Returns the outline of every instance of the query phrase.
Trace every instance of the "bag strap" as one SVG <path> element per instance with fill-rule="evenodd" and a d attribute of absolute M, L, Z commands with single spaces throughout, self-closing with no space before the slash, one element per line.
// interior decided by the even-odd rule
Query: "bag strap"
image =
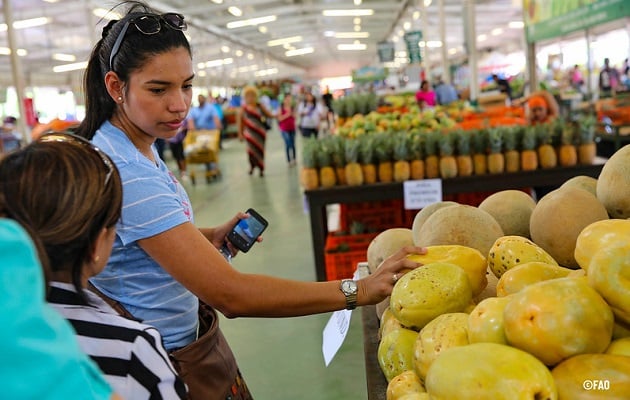
<path fill-rule="evenodd" d="M 126 318 L 140 322 L 142 321 L 136 318 L 119 302 L 109 297 L 96 288 L 92 283 L 88 281 L 88 289 L 98 296 L 115 310 L 119 314 Z"/>

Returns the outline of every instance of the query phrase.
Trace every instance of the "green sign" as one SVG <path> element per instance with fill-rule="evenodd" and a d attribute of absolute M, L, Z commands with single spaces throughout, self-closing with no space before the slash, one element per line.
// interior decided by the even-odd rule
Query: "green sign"
<path fill-rule="evenodd" d="M 352 71 L 352 76 L 353 82 L 358 83 L 363 83 L 379 81 L 383 80 L 387 78 L 388 70 L 385 68 L 373 66 L 366 66 Z"/>
<path fill-rule="evenodd" d="M 389 42 L 385 41 L 387 42 L 382 42 L 378 43 L 377 48 L 378 56 L 381 63 L 394 61 L 395 57 L 395 45 L 393 42 Z"/>
<path fill-rule="evenodd" d="M 527 40 L 533 42 L 558 37 L 614 20 L 630 16 L 630 1 L 626 0 L 523 0 Z"/>
<path fill-rule="evenodd" d="M 423 36 L 421 31 L 412 31 L 405 33 L 404 38 L 407 48 L 409 63 L 412 64 L 420 63 L 422 59 L 421 54 L 420 41 L 422 40 Z"/>

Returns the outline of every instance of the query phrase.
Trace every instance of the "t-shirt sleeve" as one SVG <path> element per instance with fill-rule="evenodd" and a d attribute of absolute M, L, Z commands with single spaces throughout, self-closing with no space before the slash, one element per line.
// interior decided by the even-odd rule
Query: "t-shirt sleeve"
<path fill-rule="evenodd" d="M 190 221 L 189 215 L 190 205 L 185 203 L 182 197 L 177 194 L 177 190 L 172 187 L 176 183 L 167 181 L 165 177 L 160 175 L 150 166 L 141 166 L 135 164 L 123 166 L 120 171 L 123 182 L 123 204 L 121 221 L 117 229 L 117 234 L 124 245 L 162 233 L 177 226 Z"/>

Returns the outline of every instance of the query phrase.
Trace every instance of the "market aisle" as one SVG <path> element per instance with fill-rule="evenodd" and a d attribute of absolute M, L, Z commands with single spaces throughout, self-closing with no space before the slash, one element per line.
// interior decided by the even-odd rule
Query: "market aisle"
<path fill-rule="evenodd" d="M 253 207 L 269 220 L 270 225 L 265 234 L 263 243 L 255 245 L 249 253 L 235 258 L 234 267 L 244 272 L 261 273 L 292 279 L 313 281 L 315 277 L 312 255 L 309 218 L 304 212 L 302 196 L 298 181 L 298 168 L 287 168 L 282 140 L 278 131 L 271 131 L 267 142 L 266 177 L 249 176 L 244 145 L 236 140 L 227 141 L 220 157 L 223 178 L 208 185 L 203 182 L 187 186 L 195 212 L 195 221 L 198 226 L 210 226 L 223 222 L 237 211 Z M 330 314 L 286 319 L 250 319 L 222 320 L 222 328 L 238 360 L 243 373 L 256 400 L 287 399 L 314 400 L 354 400 L 367 398 L 364 366 L 360 311 L 355 311 L 347 340 L 329 367 L 325 368 L 321 350 L 323 329 Z M 192 166 L 201 172 L 200 166 Z"/>

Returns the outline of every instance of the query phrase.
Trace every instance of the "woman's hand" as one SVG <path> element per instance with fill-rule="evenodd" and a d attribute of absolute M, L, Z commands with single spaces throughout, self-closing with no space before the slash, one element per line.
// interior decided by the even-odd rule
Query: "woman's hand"
<path fill-rule="evenodd" d="M 412 246 L 408 246 L 403 248 L 393 255 L 383 261 L 374 273 L 367 277 L 358 281 L 359 293 L 359 305 L 377 304 L 390 295 L 395 284 L 404 274 L 422 265 L 408 259 L 407 256 L 413 254 L 426 254 L 427 249 L 423 247 Z"/>
<path fill-rule="evenodd" d="M 224 244 L 226 244 L 233 257 L 239 252 L 227 239 L 228 235 L 234 227 L 240 220 L 250 218 L 248 214 L 240 212 L 227 222 L 216 227 L 202 231 L 206 237 L 217 249 L 221 249 Z M 262 236 L 257 239 L 258 243 L 262 241 Z"/>

